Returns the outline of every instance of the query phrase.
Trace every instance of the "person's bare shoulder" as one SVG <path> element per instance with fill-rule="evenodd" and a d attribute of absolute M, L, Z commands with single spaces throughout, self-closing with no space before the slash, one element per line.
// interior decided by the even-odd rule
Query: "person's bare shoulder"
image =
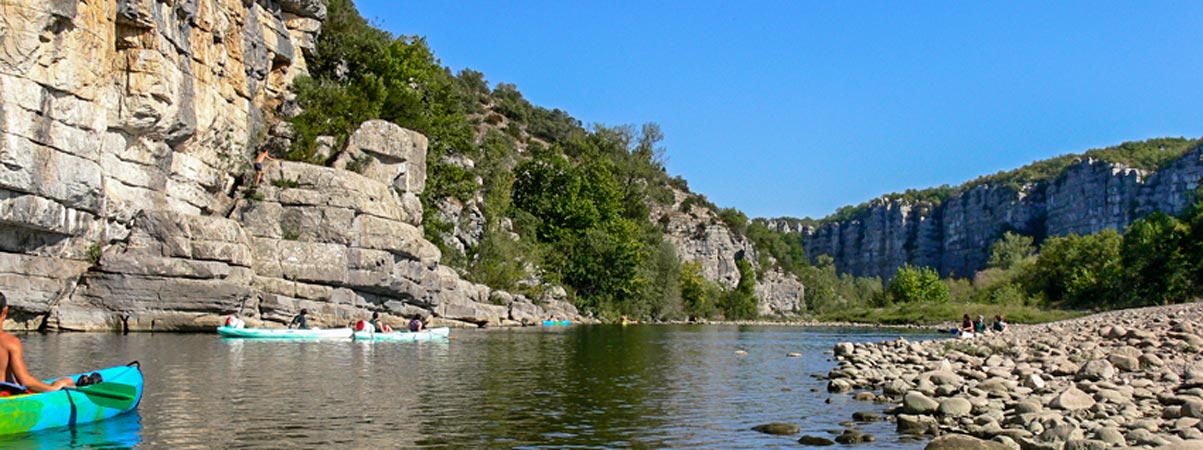
<path fill-rule="evenodd" d="M 21 346 L 19 339 L 15 336 L 11 334 L 4 332 L 0 332 L 0 348 L 7 350 L 19 349 Z"/>

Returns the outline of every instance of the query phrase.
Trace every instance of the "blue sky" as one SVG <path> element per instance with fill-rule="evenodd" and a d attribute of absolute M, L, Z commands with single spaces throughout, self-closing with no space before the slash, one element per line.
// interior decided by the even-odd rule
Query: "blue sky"
<path fill-rule="evenodd" d="M 738 2 L 724 1 L 625 1 L 409 2 L 357 0 L 362 15 L 393 33 L 425 36 L 441 62 L 456 71 L 466 67 L 483 72 L 490 83 L 513 82 L 534 105 L 563 109 L 587 124 L 660 124 L 665 134 L 669 173 L 687 178 L 692 188 L 720 206 L 734 206 L 754 217 L 823 217 L 843 205 L 859 203 L 889 192 L 961 182 L 1056 155 L 1160 136 L 1203 137 L 1203 2 L 855 1 Z"/>

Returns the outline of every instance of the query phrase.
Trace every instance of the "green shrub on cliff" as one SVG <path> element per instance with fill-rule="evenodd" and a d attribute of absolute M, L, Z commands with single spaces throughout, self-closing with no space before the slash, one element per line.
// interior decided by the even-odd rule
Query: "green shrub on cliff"
<path fill-rule="evenodd" d="M 328 17 L 309 62 L 310 76 L 297 78 L 293 88 L 303 112 L 291 120 L 297 135 L 288 158 L 316 163 L 315 144 L 318 135 L 334 135 L 340 146 L 363 120 L 383 119 L 422 133 L 429 139 L 427 188 L 422 196 L 426 237 L 442 249 L 445 263 L 461 269 L 467 278 L 498 288 L 537 291 L 540 287 L 527 285 L 532 278 L 565 285 L 574 301 L 587 312 L 665 317 L 684 312 L 678 289 L 679 262 L 664 241 L 661 229 L 649 220 L 649 202 L 671 203 L 670 180 L 663 167 L 662 133 L 654 123 L 639 128 L 594 126 L 588 129 L 564 111 L 531 105 L 513 84 L 499 83 L 491 90 L 484 74 L 466 68 L 453 76 L 419 36 L 395 36 L 372 26 L 358 14 L 351 0 L 329 0 Z M 485 224 L 478 243 L 461 250 L 443 240 L 458 228 L 438 218 L 436 205 L 440 199 L 471 206 L 478 197 Z M 472 159 L 476 165 L 462 164 L 463 156 Z"/>
<path fill-rule="evenodd" d="M 726 292 L 720 306 L 726 320 L 742 320 L 755 319 L 758 315 L 756 298 L 754 294 L 756 275 L 748 259 L 740 258 L 736 262 L 740 277 L 739 281 L 735 289 Z"/>
<path fill-rule="evenodd" d="M 1003 235 L 1000 239 L 994 242 L 991 247 L 991 254 L 987 264 L 987 268 L 1008 270 L 1015 267 L 1025 260 L 1035 255 L 1035 248 L 1031 237 L 1007 231 Z"/>

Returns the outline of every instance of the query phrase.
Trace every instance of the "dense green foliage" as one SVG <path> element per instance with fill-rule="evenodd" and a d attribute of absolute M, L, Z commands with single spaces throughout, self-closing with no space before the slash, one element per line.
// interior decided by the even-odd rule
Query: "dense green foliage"
<path fill-rule="evenodd" d="M 685 186 L 684 179 L 669 179 L 664 169 L 663 135 L 658 125 L 585 127 L 564 111 L 533 106 L 513 84 L 497 83 L 491 90 L 484 74 L 467 68 L 455 75 L 441 64 L 421 37 L 395 36 L 372 26 L 358 14 L 351 0 L 330 0 L 327 20 L 309 62 L 310 76 L 298 78 L 293 88 L 303 112 L 290 120 L 297 134 L 287 159 L 324 164 L 316 152 L 317 136 L 333 136 L 340 146 L 359 124 L 368 119 L 383 119 L 424 134 L 429 139 L 427 188 L 422 196 L 426 237 L 441 248 L 445 263 L 460 270 L 467 279 L 494 287 L 537 297 L 551 285 L 563 285 L 583 312 L 612 318 L 622 314 L 645 318 L 712 317 L 722 315 L 755 317 L 755 301 L 748 283 L 754 283 L 755 274 L 743 276 L 739 286 L 727 291 L 701 277 L 695 267 L 682 265 L 672 246 L 664 239 L 662 227 L 650 220 L 651 203 L 671 203 L 671 185 Z M 459 224 L 442 222 L 434 204 L 479 205 L 484 227 L 478 242 L 454 245 L 450 237 Z"/>
<path fill-rule="evenodd" d="M 757 303 L 754 293 L 756 276 L 749 261 L 742 258 L 736 261 L 740 277 L 737 287 L 725 296 L 722 306 L 724 317 L 730 320 L 738 320 L 755 319 L 757 315 Z"/>
<path fill-rule="evenodd" d="M 1035 254 L 1034 240 L 1030 237 L 1008 231 L 1003 234 L 1002 238 L 996 241 L 991 248 L 991 256 L 987 263 L 987 267 L 993 269 L 1001 269 L 1006 270 L 1014 268 L 1022 262 Z"/>
<path fill-rule="evenodd" d="M 924 267 L 913 267 L 908 264 L 899 269 L 889 283 L 888 288 L 890 296 L 894 303 L 914 303 L 919 302 L 942 303 L 947 302 L 949 298 L 949 287 L 941 279 L 938 273 L 932 269 Z"/>

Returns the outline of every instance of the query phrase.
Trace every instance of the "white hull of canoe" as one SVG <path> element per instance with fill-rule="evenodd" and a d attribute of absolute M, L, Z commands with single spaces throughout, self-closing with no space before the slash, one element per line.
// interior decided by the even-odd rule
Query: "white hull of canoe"
<path fill-rule="evenodd" d="M 238 328 L 226 326 L 217 327 L 217 331 L 222 337 L 233 338 L 256 339 L 349 339 L 352 334 L 352 328 L 310 329 L 281 329 L 259 328 Z"/>
<path fill-rule="evenodd" d="M 358 332 L 354 333 L 354 340 L 369 342 L 373 341 L 386 342 L 404 342 L 417 341 L 446 340 L 449 338 L 450 328 L 446 327 L 438 327 L 416 332 L 401 331 L 381 333 Z"/>

